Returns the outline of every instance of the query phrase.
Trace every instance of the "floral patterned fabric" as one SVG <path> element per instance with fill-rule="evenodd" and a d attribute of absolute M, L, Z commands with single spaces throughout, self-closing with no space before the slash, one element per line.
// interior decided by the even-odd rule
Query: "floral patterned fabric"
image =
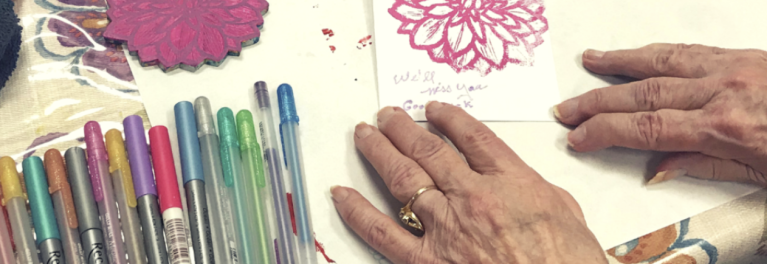
<path fill-rule="evenodd" d="M 17 0 L 15 7 L 24 27 L 19 65 L 16 71 L 0 94 L 0 156 L 11 156 L 18 162 L 31 155 L 40 155 L 49 148 L 65 149 L 74 146 L 83 146 L 83 125 L 90 120 L 100 121 L 104 129 L 121 128 L 122 119 L 127 115 L 138 114 L 144 117 L 147 129 L 146 115 L 122 49 L 103 40 L 103 33 L 107 23 L 104 0 Z M 605 251 L 611 264 L 660 263 L 679 264 L 716 263 L 743 263 L 748 264 L 767 263 L 767 232 L 765 221 L 767 213 L 767 190 L 762 190 Z M 371 263 L 391 263 L 371 248 Z M 617 222 L 614 228 L 621 228 Z"/>

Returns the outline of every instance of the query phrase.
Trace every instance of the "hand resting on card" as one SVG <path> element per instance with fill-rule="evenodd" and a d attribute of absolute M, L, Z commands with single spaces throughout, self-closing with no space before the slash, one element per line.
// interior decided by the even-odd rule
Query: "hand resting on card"
<path fill-rule="evenodd" d="M 634 82 L 596 89 L 555 106 L 555 115 L 562 123 L 577 126 L 568 136 L 568 142 L 574 150 L 582 152 L 594 151 L 614 146 L 672 152 L 657 169 L 657 174 L 648 183 L 655 183 L 686 175 L 706 179 L 747 182 L 767 187 L 767 52 L 759 50 L 737 50 L 695 45 L 669 44 L 653 44 L 638 49 L 603 52 L 589 49 L 582 55 L 584 66 L 592 72 L 603 75 L 620 75 L 639 79 Z"/>

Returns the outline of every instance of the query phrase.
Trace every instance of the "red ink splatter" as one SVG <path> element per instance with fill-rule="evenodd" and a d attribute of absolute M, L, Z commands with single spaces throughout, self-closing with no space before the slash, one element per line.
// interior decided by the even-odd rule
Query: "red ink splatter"
<path fill-rule="evenodd" d="M 292 195 L 291 193 L 287 193 L 287 202 L 289 206 L 290 215 L 292 224 L 293 235 L 297 235 L 297 230 L 295 216 L 293 204 L 292 199 Z"/>
<path fill-rule="evenodd" d="M 336 49 L 336 47 L 332 45 L 329 46 L 332 53 L 333 51 L 333 54 Z"/>
<path fill-rule="evenodd" d="M 291 192 L 286 194 L 291 217 L 292 227 L 294 235 L 297 235 L 297 231 L 295 219 L 295 214 L 293 208 L 292 196 Z M 324 248 L 322 244 L 320 243 L 315 239 L 315 247 L 318 253 L 319 252 L 320 252 L 328 263 L 336 263 L 335 261 L 330 258 L 329 257 L 326 253 Z"/>
<path fill-rule="evenodd" d="M 368 45 L 372 45 L 372 41 L 369 40 L 373 37 L 370 35 L 367 36 L 359 40 L 358 43 L 357 48 L 360 49 L 361 49 L 367 46 Z M 360 45 L 361 43 L 361 47 Z"/>
<path fill-rule="evenodd" d="M 320 243 L 315 239 L 315 246 L 318 252 L 320 252 L 328 263 L 336 263 L 335 261 L 329 258 L 327 254 L 326 254 L 322 244 Z"/>
<path fill-rule="evenodd" d="M 329 37 L 325 40 L 329 40 L 330 37 L 334 36 L 334 33 L 332 29 L 326 28 L 324 29 L 322 29 L 323 35 L 327 35 Z"/>

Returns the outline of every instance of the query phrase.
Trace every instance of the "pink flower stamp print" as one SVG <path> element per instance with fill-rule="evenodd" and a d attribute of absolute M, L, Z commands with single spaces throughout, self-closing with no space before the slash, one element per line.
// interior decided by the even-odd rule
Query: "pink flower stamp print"
<path fill-rule="evenodd" d="M 227 55 L 239 55 L 242 47 L 256 43 L 260 35 L 260 29 L 264 22 L 263 14 L 267 12 L 269 4 L 264 0 L 170 0 L 166 1 L 146 0 L 107 0 L 109 7 L 107 14 L 111 21 L 104 33 L 105 38 L 119 42 L 126 42 L 129 50 L 132 54 L 137 55 L 142 66 L 159 65 L 165 72 L 179 67 L 192 71 L 205 64 L 218 66 Z"/>
<path fill-rule="evenodd" d="M 543 43 L 542 34 L 548 30 L 548 21 L 543 15 L 545 9 L 541 0 L 395 0 L 394 4 L 389 10 L 389 14 L 402 23 L 396 33 L 409 35 L 410 46 L 414 49 L 427 51 L 432 61 L 449 65 L 457 72 L 476 70 L 483 75 L 489 74 L 493 69 L 502 70 L 509 64 L 531 66 L 534 62 L 534 49 Z"/>

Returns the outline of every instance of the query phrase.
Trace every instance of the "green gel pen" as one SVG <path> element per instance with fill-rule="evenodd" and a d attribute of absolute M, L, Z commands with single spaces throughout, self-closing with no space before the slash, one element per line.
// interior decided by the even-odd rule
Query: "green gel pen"
<path fill-rule="evenodd" d="M 255 228 L 255 223 L 253 214 L 254 200 L 249 183 L 243 172 L 234 114 L 231 109 L 224 107 L 217 112 L 218 131 L 220 136 L 220 155 L 225 187 L 234 194 L 233 205 L 233 209 L 235 216 L 235 224 L 237 231 L 236 241 L 239 263 L 258 263 L 256 253 L 251 249 L 256 248 L 253 235 Z"/>
<path fill-rule="evenodd" d="M 257 141 L 253 119 L 251 112 L 247 110 L 240 110 L 236 117 L 237 132 L 238 132 L 243 171 L 249 181 L 249 185 L 255 197 L 253 209 L 255 226 L 254 234 L 256 237 L 255 247 L 258 263 L 267 264 L 271 264 L 275 263 L 275 253 L 271 230 L 272 225 L 266 204 L 271 201 L 270 189 L 265 176 L 261 149 Z"/>

